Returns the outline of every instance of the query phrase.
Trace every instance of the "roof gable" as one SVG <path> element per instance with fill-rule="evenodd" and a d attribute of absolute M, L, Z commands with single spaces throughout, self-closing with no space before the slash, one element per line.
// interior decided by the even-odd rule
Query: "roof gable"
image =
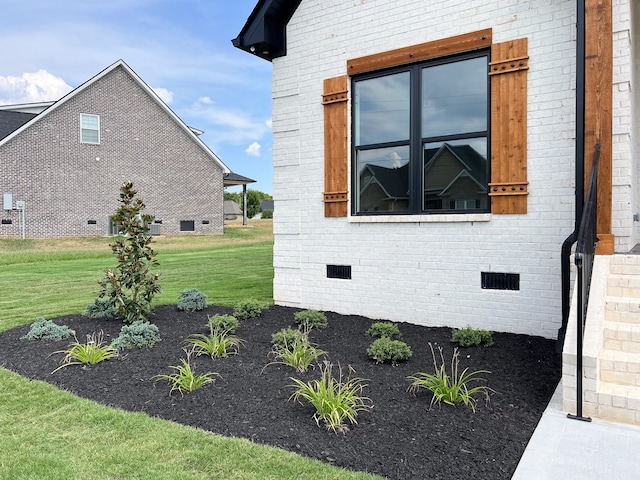
<path fill-rule="evenodd" d="M 286 55 L 286 26 L 302 0 L 259 0 L 238 36 L 232 42 L 234 46 L 267 60 L 271 61 L 272 59 Z"/>
<path fill-rule="evenodd" d="M 145 92 L 149 97 L 154 102 L 185 131 L 188 136 L 216 163 L 220 166 L 225 175 L 231 173 L 229 169 L 209 147 L 200 140 L 195 132 L 181 120 L 151 88 L 122 60 L 119 60 L 70 92 L 38 115 L 34 116 L 26 122 L 3 138 L 0 135 L 0 147 L 42 119 L 49 115 L 70 100 L 118 68 L 122 68 Z M 5 111 L 0 113 L 0 116 L 10 112 Z"/>

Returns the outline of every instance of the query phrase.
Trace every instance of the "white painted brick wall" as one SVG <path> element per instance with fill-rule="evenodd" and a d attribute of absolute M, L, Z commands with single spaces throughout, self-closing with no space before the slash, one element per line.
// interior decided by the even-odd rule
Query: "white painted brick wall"
<path fill-rule="evenodd" d="M 287 27 L 288 55 L 274 60 L 274 197 L 276 201 L 274 262 L 275 266 L 274 296 L 276 303 L 429 325 L 466 326 L 555 337 L 561 321 L 560 268 L 560 245 L 574 227 L 575 59 L 575 1 L 454 0 L 440 3 L 419 0 L 373 1 L 326 0 L 319 2 L 303 1 Z M 323 108 L 321 104 L 322 79 L 346 74 L 346 60 L 492 27 L 494 43 L 525 37 L 529 39 L 528 162 L 528 215 L 489 215 L 462 222 L 443 216 L 405 222 L 323 217 Z M 483 290 L 480 286 L 481 271 L 520 273 L 520 291 Z M 326 279 L 326 264 L 352 265 L 352 280 Z M 618 77 L 628 75 L 622 67 L 627 51 L 619 44 Z M 628 9 L 628 0 L 618 0 L 617 10 Z M 617 233 L 632 228 L 620 220 Z M 618 206 L 623 210 L 625 198 L 618 196 Z M 629 124 L 629 118 L 619 118 L 619 125 Z M 623 89 L 616 101 L 624 102 Z M 632 168 L 628 160 L 625 172 Z"/>
<path fill-rule="evenodd" d="M 631 59 L 633 58 L 631 10 L 630 0 L 614 0 L 613 4 L 613 112 L 613 153 L 612 228 L 615 238 L 615 251 L 619 253 L 627 253 L 639 240 L 637 225 L 633 221 L 633 214 L 640 211 L 636 191 L 637 185 L 637 172 L 633 160 L 633 151 L 632 140 L 635 136 L 633 132 L 633 101 L 632 86 L 634 82 Z"/>

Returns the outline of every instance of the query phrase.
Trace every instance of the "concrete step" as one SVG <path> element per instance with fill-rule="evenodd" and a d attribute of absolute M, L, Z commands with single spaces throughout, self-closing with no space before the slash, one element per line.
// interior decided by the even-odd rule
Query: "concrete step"
<path fill-rule="evenodd" d="M 640 276 L 640 255 L 612 255 L 610 262 L 610 273 L 620 275 L 636 275 Z"/>
<path fill-rule="evenodd" d="M 605 324 L 603 339 L 605 349 L 610 350 L 620 351 L 628 353 L 636 353 L 640 354 L 640 324 L 623 323 L 615 321 L 606 321 Z"/>
<path fill-rule="evenodd" d="M 603 382 L 625 386 L 632 386 L 640 389 L 640 353 L 631 353 L 614 350 L 604 349 L 600 354 L 599 363 L 599 379 Z"/>
<path fill-rule="evenodd" d="M 600 418 L 629 424 L 640 425 L 640 387 L 630 386 L 623 386 L 613 383 L 600 381 L 598 385 L 597 390 L 597 400 L 598 418 Z"/>
<path fill-rule="evenodd" d="M 635 298 L 615 296 L 607 296 L 605 299 L 605 321 L 620 322 L 640 325 L 640 298 Z"/>
<path fill-rule="evenodd" d="M 640 298 L 640 275 L 614 274 L 609 274 L 607 282 L 607 295 L 612 296 L 630 298 Z"/>

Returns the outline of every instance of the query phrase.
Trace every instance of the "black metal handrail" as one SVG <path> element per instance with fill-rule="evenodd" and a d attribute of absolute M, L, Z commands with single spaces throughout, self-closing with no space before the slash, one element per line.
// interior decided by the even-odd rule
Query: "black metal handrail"
<path fill-rule="evenodd" d="M 588 188 L 578 232 L 575 253 L 575 262 L 577 269 L 577 306 L 576 321 L 577 325 L 576 354 L 576 415 L 569 414 L 567 417 L 591 422 L 591 419 L 582 415 L 582 382 L 583 366 L 582 357 L 584 330 L 586 319 L 594 258 L 598 240 L 597 235 L 597 202 L 598 166 L 600 154 L 600 145 L 596 143 Z"/>

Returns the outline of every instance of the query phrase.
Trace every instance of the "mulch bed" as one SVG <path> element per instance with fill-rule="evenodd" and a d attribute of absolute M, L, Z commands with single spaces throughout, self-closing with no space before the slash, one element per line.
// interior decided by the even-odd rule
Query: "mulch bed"
<path fill-rule="evenodd" d="M 494 333 L 494 346 L 461 349 L 460 367 L 492 372 L 482 376 L 494 392 L 488 405 L 480 397 L 476 413 L 464 405 L 429 408 L 431 393 L 424 391 L 414 395 L 407 392 L 408 382 L 406 377 L 420 371 L 433 372 L 433 362 L 428 342 L 442 346 L 448 362 L 453 351 L 450 329 L 399 324 L 402 338 L 413 349 L 413 358 L 395 367 L 376 364 L 367 357 L 366 350 L 373 340 L 364 334 L 374 320 L 357 316 L 346 316 L 328 312 L 329 328 L 312 332 L 311 339 L 329 353 L 329 359 L 347 371 L 350 364 L 356 376 L 368 379 L 365 395 L 371 398 L 375 408 L 358 416 L 358 423 L 345 434 L 337 434 L 315 424 L 312 406 L 288 400 L 292 392 L 290 376 L 306 380 L 317 378 L 318 368 L 301 374 L 286 366 L 274 365 L 264 368 L 270 359 L 271 334 L 285 327 L 294 326 L 293 316 L 297 309 L 273 306 L 257 319 L 242 322 L 236 334 L 245 341 L 238 355 L 216 360 L 201 356 L 194 360 L 197 372 L 215 371 L 222 375 L 217 381 L 189 394 L 169 393 L 169 384 L 151 379 L 156 375 L 172 373 L 168 366 L 179 364 L 184 355 L 182 342 L 192 333 L 206 333 L 207 315 L 232 313 L 230 308 L 210 307 L 201 312 L 187 313 L 178 311 L 174 305 L 157 307 L 151 319 L 159 328 L 162 340 L 150 349 L 128 350 L 123 357 L 86 369 L 72 365 L 52 374 L 64 355 L 50 353 L 67 347 L 69 341 L 35 343 L 19 339 L 28 332 L 29 326 L 23 326 L 0 334 L 0 365 L 31 379 L 40 379 L 81 396 L 109 406 L 136 411 L 232 437 L 243 437 L 257 443 L 275 446 L 348 469 L 372 472 L 391 479 L 509 479 L 560 378 L 561 365 L 552 340 L 523 335 Z M 81 342 L 90 333 L 102 330 L 107 341 L 118 336 L 122 322 L 97 320 L 76 315 L 58 318 L 54 321 L 74 329 Z"/>

